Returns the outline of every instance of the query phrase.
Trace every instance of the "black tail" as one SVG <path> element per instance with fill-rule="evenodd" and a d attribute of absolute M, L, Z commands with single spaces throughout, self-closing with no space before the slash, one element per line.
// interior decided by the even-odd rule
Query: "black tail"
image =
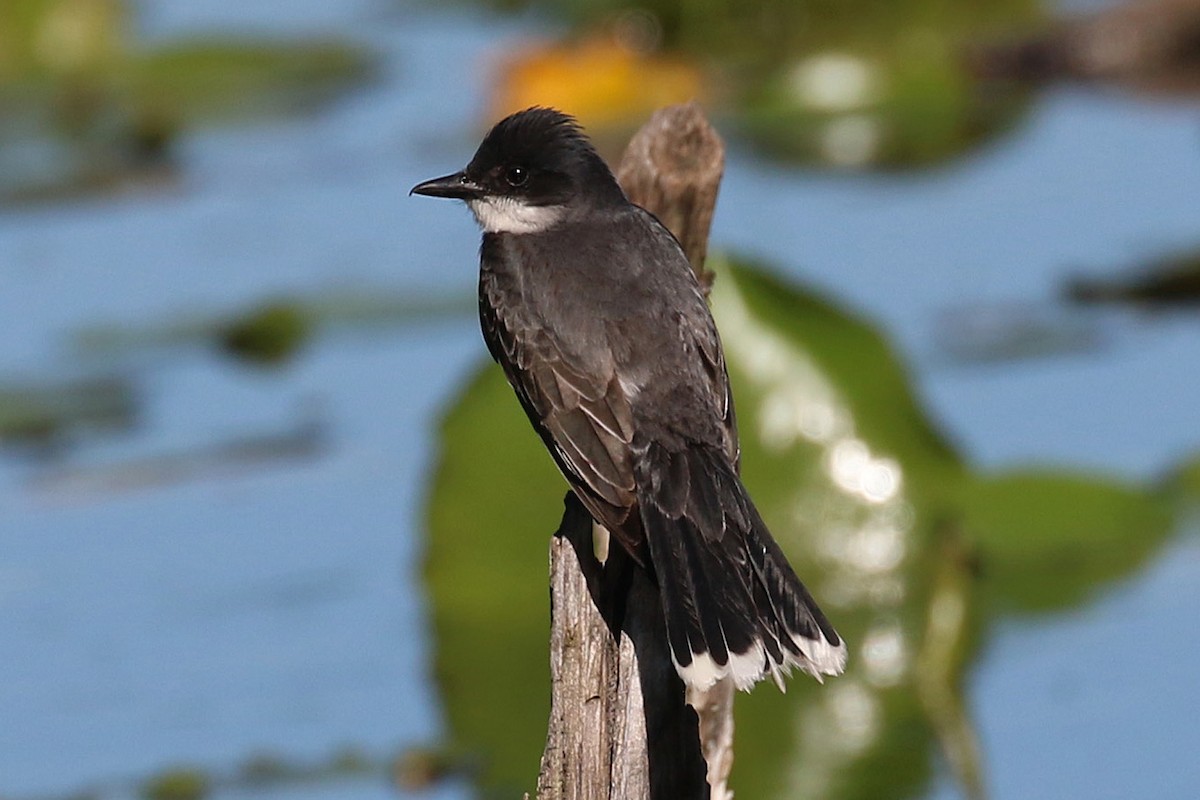
<path fill-rule="evenodd" d="M 843 672 L 847 648 L 815 603 L 767 529 L 725 454 L 713 447 L 695 446 L 675 453 L 654 442 L 635 456 L 636 488 L 642 522 L 665 613 L 668 637 L 675 666 L 685 683 L 702 689 L 729 675 L 739 689 L 747 689 L 770 674 L 782 688 L 782 677 L 794 666 L 818 678 Z"/>

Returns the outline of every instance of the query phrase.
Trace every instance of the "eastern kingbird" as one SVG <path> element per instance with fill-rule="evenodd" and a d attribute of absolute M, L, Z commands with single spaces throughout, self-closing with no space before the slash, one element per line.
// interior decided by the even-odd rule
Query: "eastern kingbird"
<path fill-rule="evenodd" d="M 658 582 L 674 666 L 686 684 L 703 690 L 727 675 L 743 690 L 769 675 L 777 681 L 794 666 L 817 677 L 841 673 L 847 648 L 799 580 L 761 518 L 737 474 L 738 447 L 733 404 L 720 340 L 704 295 L 677 240 L 653 215 L 631 202 L 574 119 L 553 109 L 533 108 L 508 116 L 488 133 L 465 170 L 418 184 L 411 193 L 464 200 L 482 228 L 479 306 L 484 339 L 549 452 L 582 504 Z"/>

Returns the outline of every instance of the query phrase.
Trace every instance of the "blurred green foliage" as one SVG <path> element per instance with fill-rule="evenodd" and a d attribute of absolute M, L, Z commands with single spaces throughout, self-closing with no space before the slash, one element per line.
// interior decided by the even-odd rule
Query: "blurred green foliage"
<path fill-rule="evenodd" d="M 202 800 L 209 795 L 212 787 L 209 779 L 204 772 L 198 769 L 184 767 L 170 770 L 148 780 L 140 792 L 143 800 Z"/>
<path fill-rule="evenodd" d="M 131 61 L 128 88 L 132 97 L 160 108 L 179 124 L 191 125 L 228 119 L 245 119 L 305 110 L 324 102 L 370 74 L 370 60 L 360 48 L 344 42 L 324 41 L 284 42 L 210 38 L 176 42 L 167 47 L 142 54 Z"/>
<path fill-rule="evenodd" d="M 488 368 L 475 375 L 444 421 L 441 452 L 428 509 L 430 530 L 426 569 L 436 650 L 436 679 L 455 743 L 478 754 L 483 761 L 482 784 L 514 797 L 532 786 L 549 711 L 547 536 L 558 527 L 564 490 L 562 479 L 536 441 L 499 370 Z"/>
<path fill-rule="evenodd" d="M 62 444 L 75 435 L 85 431 L 108 430 L 127 431 L 136 424 L 140 404 L 133 385 L 121 377 L 90 377 L 72 380 L 51 381 L 32 384 L 12 383 L 0 385 L 0 447 L 18 447 L 34 451 L 51 449 Z"/>
<path fill-rule="evenodd" d="M 1015 125 L 1025 108 L 1028 93 L 1014 84 L 985 79 L 971 69 L 967 53 L 974 45 L 1040 28 L 1045 20 L 1039 0 L 984 0 L 967 4 L 938 0 L 848 0 L 839 3 L 828 0 L 640 0 L 483 0 L 500 8 L 536 7 L 566 19 L 579 32 L 608 27 L 634 47 L 658 47 L 686 55 L 710 68 L 714 86 L 713 99 L 749 140 L 774 157 L 845 169 L 914 167 L 936 163 L 962 154 Z"/>
<path fill-rule="evenodd" d="M 984 85 L 965 72 L 956 49 L 946 42 L 913 43 L 911 47 L 890 49 L 853 49 L 818 52 L 797 59 L 745 87 L 733 117 L 744 134 L 766 154 L 790 160 L 844 169 L 924 167 L 957 157 L 1009 130 L 1020 120 L 1029 96 L 1021 87 L 996 82 Z"/>
<path fill-rule="evenodd" d="M 313 321 L 298 304 L 277 301 L 265 304 L 225 327 L 219 337 L 222 349 L 236 358 L 254 363 L 270 365 L 278 364 L 289 360 L 312 335 Z"/>
<path fill-rule="evenodd" d="M 1196 456 L 1174 468 L 1166 477 L 1164 481 L 1164 489 L 1178 503 L 1195 511 L 1200 510 L 1200 456 Z"/>
<path fill-rule="evenodd" d="M 838 43 L 845 45 L 894 41 L 897 33 L 920 28 L 939 34 L 969 34 L 976 31 L 1003 29 L 1040 14 L 1039 0 L 984 0 L 966 4 L 949 0 L 840 0 L 607 0 L 483 0 L 487 5 L 507 11 L 538 8 L 585 27 L 617 22 L 655 25 L 665 46 L 704 56 L 743 62 L 772 61 L 810 48 Z"/>
<path fill-rule="evenodd" d="M 1060 611 L 1076 607 L 1145 561 L 1162 546 L 1164 534 L 1172 529 L 1173 512 L 1164 497 L 1100 476 L 1035 470 L 982 478 L 964 485 L 960 501 L 963 524 L 985 556 L 983 587 L 999 609 L 1027 612 Z"/>
<path fill-rule="evenodd" d="M 140 177 L 161 177 L 170 168 L 173 140 L 193 126 L 303 111 L 366 79 L 372 72 L 372 60 L 361 47 L 337 41 L 219 38 L 172 42 L 146 49 L 134 42 L 131 4 L 112 0 L 6 0 L 0 7 L 0 202 L 25 202 L 116 188 Z"/>
<path fill-rule="evenodd" d="M 1151 307 L 1190 307 L 1200 304 L 1200 247 L 1154 260 L 1132 274 L 1112 277 L 1077 277 L 1067 282 L 1065 293 L 1068 299 L 1082 303 L 1122 303 Z"/>
<path fill-rule="evenodd" d="M 127 34 L 127 4 L 122 0 L 8 0 L 0 6 L 0 87 L 28 82 L 49 82 L 64 74 L 91 75 L 101 79 L 118 66 Z"/>
<path fill-rule="evenodd" d="M 980 475 L 965 464 L 920 408 L 901 360 L 873 327 L 817 295 L 787 284 L 760 267 L 721 263 L 712 299 L 737 396 L 745 481 L 782 547 L 852 647 L 848 672 L 822 686 L 797 676 L 784 696 L 768 685 L 739 698 L 734 790 L 745 797 L 857 800 L 916 797 L 928 787 L 936 749 L 943 754 L 968 796 L 982 796 L 985 772 L 963 695 L 963 680 L 992 623 L 1005 612 L 1033 613 L 1073 608 L 1145 563 L 1175 529 L 1167 494 L 1092 476 L 1046 470 Z M 444 420 L 441 454 L 429 502 L 430 539 L 426 575 L 433 606 L 437 674 L 454 742 L 483 759 L 481 786 L 511 797 L 533 785 L 548 716 L 547 536 L 557 528 L 565 488 L 496 367 L 478 373 Z"/>

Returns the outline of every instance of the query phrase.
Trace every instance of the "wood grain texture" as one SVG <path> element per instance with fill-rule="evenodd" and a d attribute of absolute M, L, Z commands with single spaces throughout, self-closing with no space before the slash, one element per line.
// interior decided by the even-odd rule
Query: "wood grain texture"
<path fill-rule="evenodd" d="M 708 239 L 724 167 L 724 144 L 696 102 L 659 109 L 632 138 L 616 171 L 616 177 L 630 199 L 655 215 L 679 240 L 701 284 L 706 287 L 711 286 L 712 276 L 704 267 L 708 245 Z"/>

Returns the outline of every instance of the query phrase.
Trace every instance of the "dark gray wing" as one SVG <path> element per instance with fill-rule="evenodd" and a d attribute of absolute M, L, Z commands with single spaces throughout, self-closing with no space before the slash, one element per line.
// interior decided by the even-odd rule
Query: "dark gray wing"
<path fill-rule="evenodd" d="M 685 357 L 697 356 L 701 370 L 699 381 L 709 395 L 713 408 L 719 416 L 723 434 L 723 444 L 736 469 L 740 456 L 735 411 L 721 342 L 703 290 L 695 279 L 682 247 L 671 232 L 653 215 L 638 206 L 641 217 L 656 234 L 662 246 L 675 251 L 677 262 L 686 267 L 681 278 L 686 285 L 681 293 L 683 297 L 681 304 L 690 308 L 679 308 L 680 338 L 689 354 Z"/>
<path fill-rule="evenodd" d="M 740 447 L 736 424 L 736 417 L 723 349 L 713 320 L 709 315 L 706 326 L 694 332 L 694 340 L 713 396 L 720 414 L 725 437 L 725 448 L 736 470 L 740 460 Z"/>
<path fill-rule="evenodd" d="M 503 308 L 497 308 L 486 289 L 480 293 L 480 320 L 490 353 L 502 367 L 529 418 L 561 470 L 593 516 L 619 535 L 635 503 L 634 475 L 630 460 L 630 446 L 633 436 L 633 420 L 629 400 L 610 362 L 609 369 L 596 371 L 592 363 L 586 373 L 577 367 L 542 328 L 521 327 L 518 315 L 506 315 Z M 637 548 L 637 542 L 625 541 L 626 547 Z"/>
<path fill-rule="evenodd" d="M 675 238 L 653 216 L 632 206 L 606 221 L 613 226 L 582 246 L 567 235 L 559 242 L 551 231 L 538 237 L 537 247 L 519 237 L 485 236 L 481 256 L 480 315 L 485 339 L 494 359 L 502 366 L 530 420 L 588 510 L 633 549 L 640 546 L 633 448 L 635 426 L 644 438 L 662 436 L 714 445 L 736 460 L 737 449 L 732 404 L 720 342 L 705 299 Z"/>

